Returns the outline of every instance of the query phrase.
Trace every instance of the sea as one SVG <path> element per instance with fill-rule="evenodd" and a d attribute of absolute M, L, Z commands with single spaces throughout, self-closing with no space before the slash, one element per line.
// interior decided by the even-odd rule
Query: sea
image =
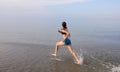
<path fill-rule="evenodd" d="M 70 38 L 72 42 L 72 47 L 75 52 L 79 57 L 81 64 L 76 64 L 74 59 L 67 48 L 67 46 L 63 46 L 59 47 L 58 56 L 54 57 L 51 55 L 54 51 L 56 42 L 58 42 L 62 40 L 62 35 L 57 32 L 58 29 L 61 29 L 61 22 L 56 22 L 52 21 L 48 23 L 47 22 L 43 23 L 38 23 L 32 22 L 34 23 L 24 22 L 5 22 L 0 24 L 0 72 L 120 72 L 120 23 L 114 22 L 85 22 L 79 23 L 81 22 L 76 23 L 72 22 L 68 22 L 68 30 L 69 30 L 71 34 Z"/>

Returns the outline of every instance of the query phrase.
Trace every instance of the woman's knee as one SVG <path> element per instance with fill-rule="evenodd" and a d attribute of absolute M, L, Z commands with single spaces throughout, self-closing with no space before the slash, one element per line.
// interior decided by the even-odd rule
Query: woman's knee
<path fill-rule="evenodd" d="M 59 46 L 59 42 L 58 43 L 57 41 L 56 46 Z"/>

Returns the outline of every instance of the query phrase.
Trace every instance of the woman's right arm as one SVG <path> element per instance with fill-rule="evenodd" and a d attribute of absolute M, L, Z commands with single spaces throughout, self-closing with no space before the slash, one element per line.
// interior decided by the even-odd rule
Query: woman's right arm
<path fill-rule="evenodd" d="M 58 30 L 59 33 L 64 34 L 66 33 L 61 30 Z"/>
<path fill-rule="evenodd" d="M 58 30 L 59 33 L 62 33 L 60 32 L 62 31 Z"/>

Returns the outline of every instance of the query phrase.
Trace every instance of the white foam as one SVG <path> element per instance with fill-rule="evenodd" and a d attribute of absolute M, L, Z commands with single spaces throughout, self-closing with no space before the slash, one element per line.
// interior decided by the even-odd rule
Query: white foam
<path fill-rule="evenodd" d="M 111 72 L 120 72 L 120 65 L 118 66 L 113 66 L 113 69 L 112 67 Z"/>
<path fill-rule="evenodd" d="M 53 57 L 55 58 L 51 58 L 52 60 L 63 61 L 59 58 Z"/>

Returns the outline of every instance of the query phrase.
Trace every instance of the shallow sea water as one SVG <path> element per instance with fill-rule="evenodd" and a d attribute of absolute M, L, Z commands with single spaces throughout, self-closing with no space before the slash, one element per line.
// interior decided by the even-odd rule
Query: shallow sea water
<path fill-rule="evenodd" d="M 0 43 L 0 72 L 120 72 L 120 59 L 119 54 L 120 56 L 120 50 L 115 50 L 109 49 L 109 51 L 105 49 L 102 51 L 94 50 L 94 52 L 90 52 L 89 50 L 87 47 L 83 49 L 75 50 L 79 56 L 80 57 L 82 58 L 83 62 L 82 66 L 75 63 L 73 58 L 69 52 L 68 53 L 67 48 L 63 47 L 60 48 L 62 48 L 59 52 L 58 59 L 60 60 L 55 60 L 53 56 L 51 56 L 52 51 L 53 53 L 54 48 L 53 48 L 54 46 L 45 45 L 35 44 L 16 43 Z M 88 49 L 88 52 L 87 50 Z"/>

